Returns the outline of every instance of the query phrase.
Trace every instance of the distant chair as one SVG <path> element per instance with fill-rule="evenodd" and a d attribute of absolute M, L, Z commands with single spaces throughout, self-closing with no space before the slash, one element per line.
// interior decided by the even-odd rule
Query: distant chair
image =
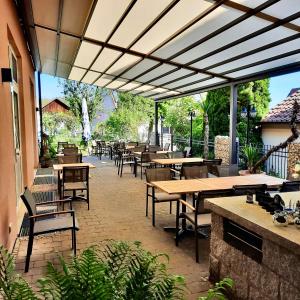
<path fill-rule="evenodd" d="M 88 205 L 88 211 L 89 209 L 89 166 L 81 166 L 79 167 L 63 167 L 62 183 L 63 197 L 67 196 L 66 195 L 65 193 L 70 191 L 73 193 L 72 197 L 72 201 L 77 199 L 86 201 Z M 86 191 L 86 197 L 79 195 L 76 194 L 77 191 L 82 191 L 80 192 Z"/>
<path fill-rule="evenodd" d="M 170 147 L 170 143 L 165 143 L 164 148 L 163 146 L 163 151 L 168 151 Z"/>
<path fill-rule="evenodd" d="M 228 190 L 208 191 L 203 192 L 199 192 L 197 197 L 196 206 L 193 206 L 186 201 L 181 199 L 177 202 L 176 217 L 176 235 L 175 242 L 177 247 L 179 243 L 179 230 L 180 232 L 179 223 L 179 219 L 184 219 L 189 222 L 193 224 L 194 228 L 195 240 L 195 250 L 196 262 L 199 263 L 199 251 L 198 238 L 200 234 L 200 229 L 202 228 L 211 226 L 211 213 L 204 209 L 204 199 L 209 198 L 228 197 L 232 195 L 232 189 Z M 184 206 L 186 208 L 180 212 L 180 205 Z M 188 208 L 192 211 L 190 212 L 185 210 Z"/>
<path fill-rule="evenodd" d="M 159 146 L 153 145 L 149 145 L 148 150 L 149 152 L 153 152 L 162 151 L 163 149 Z"/>
<path fill-rule="evenodd" d="M 44 202 L 37 204 L 32 194 L 28 188 L 25 188 L 25 190 L 21 197 L 23 201 L 28 212 L 28 217 L 30 225 L 29 230 L 29 236 L 26 259 L 25 266 L 25 272 L 28 272 L 29 269 L 30 259 L 32 252 L 34 236 L 60 231 L 71 230 L 72 234 L 72 248 L 74 251 L 75 256 L 76 254 L 76 232 L 79 228 L 78 223 L 73 210 L 68 210 L 52 212 L 42 213 L 39 214 L 37 211 L 37 206 L 70 203 L 70 199 L 52 201 Z"/>
<path fill-rule="evenodd" d="M 65 148 L 63 149 L 63 153 L 65 156 L 72 155 L 77 155 L 78 153 L 78 147 L 72 147 L 70 148 Z"/>
<path fill-rule="evenodd" d="M 73 155 L 69 155 L 59 156 L 57 157 L 59 165 L 60 164 L 66 164 L 81 163 L 82 161 L 82 154 L 77 154 Z"/>
<path fill-rule="evenodd" d="M 207 166 L 208 170 L 208 174 L 209 173 L 215 176 L 219 177 L 219 173 L 217 165 L 218 166 L 222 164 L 222 159 L 204 159 L 203 162 L 203 164 Z"/>
<path fill-rule="evenodd" d="M 184 148 L 185 156 L 186 157 L 191 157 L 191 147 L 186 147 Z"/>
<path fill-rule="evenodd" d="M 136 158 L 135 159 L 136 170 L 135 175 L 137 175 L 137 167 L 140 167 L 140 174 L 141 180 L 143 177 L 143 171 L 146 167 L 147 168 L 151 167 L 152 163 L 151 162 L 151 153 L 149 152 L 142 152 L 141 155 L 140 159 Z"/>
<path fill-rule="evenodd" d="M 218 172 L 219 177 L 224 177 L 237 176 L 239 175 L 238 170 L 238 165 L 236 164 L 232 164 L 230 165 L 219 165 L 217 166 Z"/>
<path fill-rule="evenodd" d="M 288 182 L 283 182 L 282 186 L 280 190 L 280 192 L 291 192 L 300 191 L 300 181 L 286 181 Z"/>
<path fill-rule="evenodd" d="M 185 177 L 185 179 L 191 179 L 204 178 L 208 178 L 208 170 L 207 166 L 203 165 L 183 165 L 181 173 L 182 178 L 183 177 Z"/>
<path fill-rule="evenodd" d="M 121 150 L 118 155 L 119 155 L 118 162 L 118 176 L 119 174 L 121 178 L 123 174 L 123 167 L 127 165 L 131 167 L 131 170 L 133 170 L 134 175 L 136 172 L 135 160 L 134 157 L 129 150 L 121 151 L 123 150 Z"/>
<path fill-rule="evenodd" d="M 172 211 L 172 202 L 176 201 L 176 202 L 181 198 L 181 194 L 169 194 L 165 192 L 157 192 L 155 187 L 151 184 L 151 182 L 158 181 L 165 181 L 172 180 L 173 176 L 172 172 L 170 168 L 153 168 L 151 169 L 146 169 L 146 216 L 148 216 L 148 209 L 149 197 L 151 197 L 152 203 L 152 226 L 155 226 L 155 206 L 157 203 L 168 202 L 170 203 L 170 214 Z M 151 189 L 151 193 L 150 194 L 149 189 Z"/>

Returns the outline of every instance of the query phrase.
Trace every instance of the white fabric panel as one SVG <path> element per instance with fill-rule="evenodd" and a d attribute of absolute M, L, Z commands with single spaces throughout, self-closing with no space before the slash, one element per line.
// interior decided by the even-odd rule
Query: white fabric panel
<path fill-rule="evenodd" d="M 179 51 L 192 44 L 196 41 L 201 39 L 223 26 L 229 23 L 243 14 L 243 13 L 237 10 L 230 9 L 225 6 L 223 7 L 219 7 L 188 29 L 160 49 L 154 52 L 154 55 L 164 58 L 168 58 Z M 198 52 L 198 57 L 200 54 Z"/>
<path fill-rule="evenodd" d="M 115 80 L 107 86 L 107 88 L 112 89 L 116 89 L 128 81 L 123 79 L 117 79 L 119 80 Z"/>
<path fill-rule="evenodd" d="M 159 62 L 148 59 L 145 59 L 131 69 L 126 72 L 121 76 L 125 78 L 131 79 L 137 76 L 143 72 L 144 71 L 151 68 L 152 67 L 159 64 L 157 63 Z"/>
<path fill-rule="evenodd" d="M 175 95 L 181 94 L 179 92 L 173 91 L 168 91 L 170 92 L 162 93 L 160 94 L 155 96 L 156 99 L 159 99 L 163 97 Z"/>
<path fill-rule="evenodd" d="M 141 59 L 142 58 L 133 55 L 125 54 L 107 71 L 110 74 L 114 75 L 118 75 L 121 73 L 130 66 L 132 65 Z"/>
<path fill-rule="evenodd" d="M 251 8 L 254 8 L 264 3 L 266 1 L 264 0 L 237 0 L 234 2 L 236 2 L 240 4 L 244 5 Z"/>
<path fill-rule="evenodd" d="M 73 56 L 74 58 L 76 52 L 79 45 L 79 40 L 75 38 L 62 34 L 60 34 L 60 44 L 59 51 L 58 60 L 62 62 L 71 64 L 73 61 Z"/>
<path fill-rule="evenodd" d="M 199 57 L 199 55 L 203 55 L 215 49 L 226 45 L 236 40 L 254 32 L 269 25 L 271 23 L 261 19 L 259 19 L 256 17 L 252 17 L 216 36 L 185 53 L 175 58 L 174 60 L 181 63 L 187 63 Z"/>
<path fill-rule="evenodd" d="M 104 74 L 104 75 L 101 76 L 94 84 L 101 87 L 105 85 L 111 81 L 111 79 L 112 81 L 114 77 L 109 75 Z"/>
<path fill-rule="evenodd" d="M 70 70 L 70 65 L 68 64 L 58 62 L 57 65 L 57 72 L 56 76 L 64 78 L 67 78 Z"/>
<path fill-rule="evenodd" d="M 97 72 L 92 71 L 88 71 L 87 73 L 82 80 L 82 82 L 90 84 L 92 84 L 101 74 Z"/>
<path fill-rule="evenodd" d="M 43 57 L 41 58 L 42 64 L 42 72 L 45 73 L 55 76 L 55 73 L 56 61 L 52 59 L 48 59 L 48 58 Z"/>
<path fill-rule="evenodd" d="M 59 0 L 45 1 L 37 0 L 33 0 L 31 1 L 32 5 L 32 8 L 34 20 L 34 22 L 38 24 L 47 26 L 55 29 L 57 28 L 57 24 L 59 7 Z"/>
<path fill-rule="evenodd" d="M 300 26 L 300 18 L 299 18 L 295 19 L 295 20 L 290 23 L 292 23 L 296 25 Z"/>
<path fill-rule="evenodd" d="M 193 72 L 189 70 L 184 69 L 180 69 L 180 70 L 174 72 L 161 78 L 151 82 L 151 84 L 156 85 L 161 85 L 165 83 L 177 79 L 175 78 L 179 78 L 188 74 L 192 74 Z"/>
<path fill-rule="evenodd" d="M 204 74 L 195 74 L 197 75 L 190 76 L 188 77 L 177 81 L 166 85 L 164 86 L 170 89 L 172 89 L 178 86 L 181 86 L 195 81 L 200 80 L 207 78 L 209 78 L 209 76 Z"/>
<path fill-rule="evenodd" d="M 278 60 L 263 64 L 253 67 L 239 71 L 233 73 L 229 73 L 228 76 L 233 77 L 235 78 L 240 77 L 247 75 L 256 74 L 257 72 L 261 72 L 266 70 L 274 68 L 293 63 L 298 62 L 300 61 L 300 54 L 296 54 L 298 55 L 295 55 L 284 58 Z"/>
<path fill-rule="evenodd" d="M 86 31 L 85 36 L 96 40 L 102 41 L 106 41 L 107 38 L 112 31 L 116 24 L 119 20 L 129 4 L 131 0 L 119 0 L 115 1 L 111 0 L 102 0 L 98 1 L 89 24 Z"/>
<path fill-rule="evenodd" d="M 139 1 L 135 4 L 118 29 L 112 37 L 109 42 L 116 45 L 127 48 L 134 40 L 165 8 L 172 0 L 142 0 L 144 1 Z"/>
<path fill-rule="evenodd" d="M 140 83 L 135 82 L 131 82 L 125 85 L 120 89 L 124 90 L 130 90 L 135 88 L 141 85 Z"/>
<path fill-rule="evenodd" d="M 169 12 L 142 38 L 133 46 L 133 49 L 144 53 L 148 53 L 154 48 L 183 26 L 185 25 L 193 19 L 199 14 L 206 9 L 212 4 L 208 2 L 201 0 L 185 0 L 181 1 Z"/>
<path fill-rule="evenodd" d="M 282 0 L 262 11 L 264 13 L 271 15 L 280 19 L 286 18 L 287 17 L 299 11 L 300 5 L 300 4 L 299 0 Z"/>
<path fill-rule="evenodd" d="M 186 87 L 180 88 L 177 90 L 181 92 L 185 92 L 191 90 L 199 88 L 200 89 L 207 87 L 205 86 L 210 86 L 210 85 L 219 83 L 219 84 L 224 82 L 225 83 L 226 81 L 222 79 L 217 78 L 214 78 L 207 80 L 200 83 L 194 84 L 191 85 Z"/>
<path fill-rule="evenodd" d="M 101 47 L 94 44 L 83 41 L 80 46 L 80 48 L 74 63 L 75 66 L 83 67 L 84 68 L 88 68 L 98 53 L 100 51 Z"/>
<path fill-rule="evenodd" d="M 227 49 L 207 58 L 200 61 L 192 65 L 197 68 L 205 68 L 213 64 L 223 61 L 224 59 L 228 59 L 246 52 L 268 44 L 271 42 L 293 35 L 295 32 L 289 29 L 282 27 L 280 27 L 267 32 L 256 37 L 252 39 L 239 44 L 233 47 Z"/>
<path fill-rule="evenodd" d="M 130 93 L 135 93 L 133 94 L 141 92 L 145 91 L 144 92 L 149 90 L 153 90 L 154 86 L 150 85 L 143 85 L 141 86 L 134 89 L 136 90 L 134 90 Z"/>
<path fill-rule="evenodd" d="M 147 97 L 148 96 L 155 94 L 166 92 L 168 90 L 161 88 L 156 88 L 158 89 L 154 89 L 141 94 L 141 96 Z"/>
<path fill-rule="evenodd" d="M 104 48 L 101 53 L 98 57 L 94 63 L 91 67 L 91 69 L 97 71 L 104 72 L 114 60 L 118 58 L 121 53 L 121 52 L 114 50 L 106 48 Z"/>
<path fill-rule="evenodd" d="M 36 28 L 36 31 L 37 39 L 39 47 L 39 51 L 41 58 L 55 60 L 56 58 L 56 32 L 54 32 L 44 29 L 40 28 Z"/>
<path fill-rule="evenodd" d="M 81 68 L 73 67 L 71 70 L 69 77 L 70 80 L 73 80 L 80 81 L 83 75 L 85 74 L 86 70 Z"/>
<path fill-rule="evenodd" d="M 176 69 L 176 67 L 166 64 L 164 64 L 160 66 L 146 74 L 136 79 L 139 80 L 137 81 L 144 82 L 150 80 L 153 78 L 154 78 L 170 71 Z"/>
<path fill-rule="evenodd" d="M 218 67 L 211 69 L 210 71 L 218 73 L 221 73 L 226 71 L 232 69 L 252 63 L 279 55 L 286 52 L 286 48 L 290 51 L 291 51 L 299 49 L 300 45 L 300 39 L 298 39 L 272 48 L 246 57 Z"/>

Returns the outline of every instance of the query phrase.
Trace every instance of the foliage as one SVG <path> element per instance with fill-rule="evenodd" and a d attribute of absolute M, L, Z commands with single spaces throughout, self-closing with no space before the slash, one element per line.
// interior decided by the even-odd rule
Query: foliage
<path fill-rule="evenodd" d="M 166 256 L 161 254 L 154 255 L 142 248 L 139 242 L 132 243 L 120 242 L 111 242 L 106 245 L 104 249 L 93 247 L 88 248 L 82 252 L 79 256 L 75 257 L 68 263 L 60 256 L 60 268 L 55 268 L 52 263 L 48 263 L 46 277 L 37 281 L 40 288 L 39 295 L 34 295 L 31 289 L 25 281 L 21 279 L 15 279 L 13 261 L 13 257 L 5 252 L 5 256 L 1 251 L 2 256 L 1 265 L 9 265 L 6 272 L 1 272 L 0 281 L 1 292 L 5 299 L 57 299 L 72 300 L 81 299 L 92 300 L 97 299 L 106 300 L 161 299 L 182 299 L 184 291 L 184 281 L 182 277 L 168 274 L 166 270 L 166 264 L 161 261 Z M 10 295 L 20 295 L 21 290 L 23 292 L 22 297 L 11 297 Z M 30 295 L 30 297 L 24 297 L 24 295 Z"/>
<path fill-rule="evenodd" d="M 233 286 L 233 280 L 229 278 L 225 278 L 219 282 L 215 284 L 214 288 L 210 289 L 209 290 L 207 296 L 203 297 L 200 297 L 199 300 L 215 300 L 219 299 L 220 300 L 224 300 L 228 299 L 225 295 L 226 291 L 230 290 Z"/>
<path fill-rule="evenodd" d="M 245 145 L 242 149 L 242 153 L 246 160 L 247 164 L 248 171 L 249 170 L 251 170 L 255 164 L 259 159 L 260 155 L 258 149 L 251 144 L 247 145 Z"/>
<path fill-rule="evenodd" d="M 119 93 L 119 98 L 116 110 L 112 112 L 108 119 L 103 123 L 98 123 L 94 131 L 93 136 L 98 138 L 113 139 L 139 140 L 139 135 L 138 128 L 143 125 L 148 128 L 148 137 L 149 139 L 149 134 L 152 130 L 153 126 L 154 110 L 154 101 L 140 96 L 136 96 L 129 93 Z"/>

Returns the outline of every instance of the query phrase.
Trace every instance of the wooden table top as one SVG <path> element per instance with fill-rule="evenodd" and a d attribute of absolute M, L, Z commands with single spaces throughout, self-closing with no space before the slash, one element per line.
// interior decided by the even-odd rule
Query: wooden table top
<path fill-rule="evenodd" d="M 240 176 L 222 177 L 210 178 L 183 180 L 157 181 L 152 183 L 154 186 L 170 194 L 178 193 L 183 194 L 202 191 L 206 191 L 226 189 L 231 189 L 235 185 L 265 184 L 269 187 L 277 187 L 281 185 L 285 180 L 270 176 L 258 174 L 259 175 Z"/>
<path fill-rule="evenodd" d="M 272 216 L 256 203 L 252 204 L 246 204 L 246 196 L 237 196 L 239 197 L 221 198 L 213 198 L 205 200 L 205 207 L 211 210 L 215 213 L 231 220 L 255 232 L 263 237 L 291 250 L 289 251 L 294 251 L 298 254 L 300 254 L 300 231 L 294 224 L 283 227 L 275 226 L 272 220 Z M 288 192 L 286 193 L 277 193 L 282 197 L 288 207 L 290 199 L 292 204 L 300 200 L 300 192 Z"/>
<path fill-rule="evenodd" d="M 153 159 L 152 161 L 158 164 L 165 165 L 181 164 L 185 163 L 202 162 L 203 162 L 203 158 L 198 158 L 194 157 L 196 158 L 176 158 L 158 159 Z"/>
<path fill-rule="evenodd" d="M 53 170 L 56 171 L 60 171 L 64 168 L 62 167 L 74 167 L 89 166 L 89 168 L 96 168 L 93 164 L 89 163 L 74 163 L 70 164 L 54 164 L 53 166 Z"/>
<path fill-rule="evenodd" d="M 156 154 L 154 153 L 159 154 L 164 154 L 171 153 L 171 151 L 156 151 L 155 153 L 153 152 L 143 152 L 144 153 L 151 153 Z M 134 155 L 141 156 L 142 152 L 138 152 L 133 152 Z"/>

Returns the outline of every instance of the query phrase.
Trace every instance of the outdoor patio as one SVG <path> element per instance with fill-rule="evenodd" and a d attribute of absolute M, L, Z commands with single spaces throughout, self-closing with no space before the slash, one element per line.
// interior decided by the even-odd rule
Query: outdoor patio
<path fill-rule="evenodd" d="M 77 234 L 77 250 L 81 251 L 88 246 L 99 244 L 102 240 L 111 239 L 131 241 L 139 240 L 146 249 L 154 253 L 165 253 L 170 257 L 169 269 L 171 273 L 185 276 L 187 299 L 195 299 L 209 288 L 208 275 L 209 239 L 203 239 L 199 240 L 200 248 L 200 264 L 195 263 L 194 244 L 194 237 L 185 237 L 177 248 L 172 233 L 164 232 L 163 226 L 175 226 L 175 202 L 173 206 L 173 214 L 169 215 L 169 203 L 158 204 L 156 210 L 157 227 L 152 227 L 151 220 L 151 209 L 149 217 L 145 217 L 145 186 L 144 181 L 134 177 L 127 166 L 124 170 L 123 177 L 119 178 L 114 162 L 105 158 L 101 161 L 96 157 L 88 157 L 83 160 L 93 163 L 97 168 L 91 169 L 90 190 L 90 208 L 88 212 L 86 203 L 77 201 L 74 205 L 80 228 Z M 47 261 L 58 263 L 58 254 L 68 258 L 71 254 L 71 237 L 70 232 L 57 233 L 35 238 L 32 253 L 29 272 L 23 274 L 28 281 L 33 284 L 44 272 Z M 15 250 L 16 257 L 17 271 L 23 273 L 27 246 L 27 238 L 21 238 L 17 243 Z"/>

